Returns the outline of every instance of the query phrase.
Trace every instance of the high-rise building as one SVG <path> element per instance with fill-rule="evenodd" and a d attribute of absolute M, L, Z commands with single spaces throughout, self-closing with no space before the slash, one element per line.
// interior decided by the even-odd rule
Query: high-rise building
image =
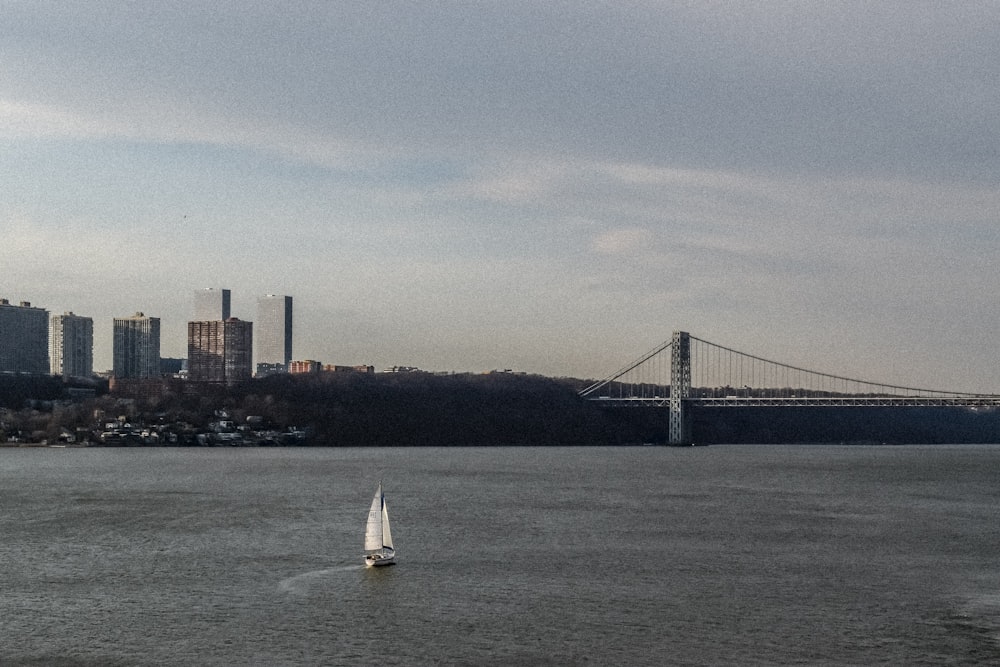
<path fill-rule="evenodd" d="M 249 379 L 252 373 L 253 323 L 232 318 L 222 321 L 216 320 L 196 321 L 188 322 L 188 378 L 193 381 L 226 383 L 231 384 Z"/>
<path fill-rule="evenodd" d="M 117 378 L 148 378 L 160 376 L 160 319 L 145 316 L 142 312 L 137 312 L 134 316 L 127 318 L 114 318 L 113 356 L 113 375 Z"/>
<path fill-rule="evenodd" d="M 0 373 L 49 374 L 48 343 L 48 312 L 42 308 L 32 307 L 30 302 L 22 301 L 16 307 L 6 299 L 0 299 Z"/>
<path fill-rule="evenodd" d="M 292 297 L 269 294 L 258 298 L 256 367 L 258 376 L 277 370 L 287 371 L 292 358 L 293 313 Z"/>
<path fill-rule="evenodd" d="M 227 289 L 204 288 L 194 291 L 194 321 L 228 320 L 231 316 L 231 291 Z"/>
<path fill-rule="evenodd" d="M 52 374 L 67 377 L 90 377 L 93 373 L 93 320 L 89 317 L 78 316 L 71 312 L 67 312 L 62 315 L 53 315 L 50 320 L 49 337 L 49 356 Z"/>

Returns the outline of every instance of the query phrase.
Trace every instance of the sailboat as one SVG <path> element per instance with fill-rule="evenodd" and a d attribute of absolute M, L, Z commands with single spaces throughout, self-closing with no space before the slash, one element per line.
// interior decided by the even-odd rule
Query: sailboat
<path fill-rule="evenodd" d="M 395 556 L 390 529 L 388 513 L 381 481 L 379 482 L 371 504 L 366 527 L 365 540 L 365 563 L 369 566 L 382 566 L 395 564 Z"/>

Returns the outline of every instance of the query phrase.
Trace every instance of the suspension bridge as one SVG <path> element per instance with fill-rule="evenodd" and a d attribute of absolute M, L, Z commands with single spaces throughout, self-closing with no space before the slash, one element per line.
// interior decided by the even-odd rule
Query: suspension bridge
<path fill-rule="evenodd" d="M 944 391 L 901 386 L 851 378 L 806 369 L 766 359 L 701 339 L 679 330 L 672 338 L 614 373 L 579 391 L 582 397 L 610 406 L 660 407 L 669 409 L 669 444 L 690 444 L 691 434 L 686 414 L 690 406 L 723 407 L 865 406 L 872 407 L 901 406 L 939 406 L 972 407 L 1000 406 L 1000 395 Z"/>

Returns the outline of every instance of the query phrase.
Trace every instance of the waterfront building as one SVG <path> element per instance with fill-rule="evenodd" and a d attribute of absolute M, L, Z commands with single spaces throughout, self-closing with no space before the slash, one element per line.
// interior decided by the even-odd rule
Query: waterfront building
<path fill-rule="evenodd" d="M 256 366 L 258 375 L 264 375 L 275 372 L 279 365 L 288 372 L 292 356 L 293 310 L 292 297 L 269 294 L 257 299 L 257 335 Z"/>
<path fill-rule="evenodd" d="M 113 376 L 117 378 L 151 378 L 160 376 L 160 319 L 146 316 L 141 311 L 128 318 L 114 318 L 113 355 Z"/>
<path fill-rule="evenodd" d="M 21 301 L 16 307 L 6 299 L 0 299 L 0 373 L 48 374 L 50 369 L 48 354 L 48 311 L 42 308 L 32 307 L 29 301 Z"/>
<path fill-rule="evenodd" d="M 231 317 L 231 290 L 227 289 L 205 288 L 194 291 L 194 321 L 225 321 Z"/>
<path fill-rule="evenodd" d="M 253 323 L 235 318 L 229 318 L 223 321 L 217 320 L 196 321 L 188 322 L 188 377 L 191 381 L 224 383 L 231 384 L 249 379 L 252 375 Z"/>
<path fill-rule="evenodd" d="M 66 378 L 74 377 L 87 378 L 93 376 L 93 318 L 76 315 L 70 311 L 60 315 L 53 315 L 50 320 L 49 335 L 49 356 L 51 373 Z"/>

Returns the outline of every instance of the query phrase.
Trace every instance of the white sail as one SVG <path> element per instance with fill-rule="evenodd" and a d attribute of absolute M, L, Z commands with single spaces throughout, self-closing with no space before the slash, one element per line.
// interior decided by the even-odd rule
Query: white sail
<path fill-rule="evenodd" d="M 390 529 L 387 507 L 383 497 L 382 501 L 381 522 L 381 532 L 382 546 L 392 549 L 393 547 L 392 539 Z"/>
<path fill-rule="evenodd" d="M 366 527 L 365 542 L 365 551 L 380 550 L 383 546 L 383 514 L 384 502 L 381 484 L 380 482 L 375 493 L 370 509 Z"/>

